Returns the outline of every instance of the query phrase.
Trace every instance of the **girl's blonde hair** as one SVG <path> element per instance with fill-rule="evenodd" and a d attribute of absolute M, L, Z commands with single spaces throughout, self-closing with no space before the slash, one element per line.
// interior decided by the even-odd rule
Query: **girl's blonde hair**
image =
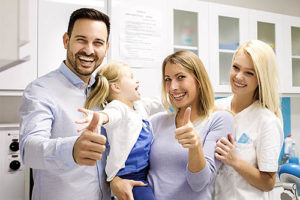
<path fill-rule="evenodd" d="M 113 83 L 119 82 L 122 76 L 123 71 L 124 67 L 128 67 L 128 65 L 122 62 L 113 61 L 104 65 L 103 65 L 96 75 L 96 81 L 94 85 L 95 85 L 88 97 L 84 107 L 87 109 L 91 109 L 97 106 L 100 107 L 105 107 L 105 105 L 111 101 L 110 88 L 110 84 Z"/>
<path fill-rule="evenodd" d="M 251 40 L 239 46 L 233 57 L 233 61 L 238 52 L 242 51 L 243 52 L 251 57 L 257 77 L 258 82 L 258 86 L 254 94 L 254 99 L 258 100 L 263 107 L 267 108 L 271 111 L 282 121 L 282 115 L 280 107 L 279 86 L 279 81 L 278 68 L 275 54 L 272 48 L 267 44 L 261 41 L 257 40 Z"/>
<path fill-rule="evenodd" d="M 169 96 L 166 91 L 165 84 L 165 70 L 167 63 L 175 64 L 180 66 L 187 71 L 193 75 L 196 80 L 198 84 L 199 90 L 199 97 L 200 105 L 199 109 L 201 118 L 208 118 L 214 110 L 214 94 L 210 80 L 203 64 L 199 57 L 191 51 L 178 51 L 166 57 L 163 62 L 162 67 L 162 103 L 165 109 L 169 110 L 170 108 L 177 112 L 179 111 L 175 106 L 172 100 Z"/>

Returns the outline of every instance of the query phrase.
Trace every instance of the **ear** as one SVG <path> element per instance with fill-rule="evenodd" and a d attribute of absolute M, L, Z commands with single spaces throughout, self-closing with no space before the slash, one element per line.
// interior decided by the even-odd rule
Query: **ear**
<path fill-rule="evenodd" d="M 109 41 L 108 43 L 107 41 L 106 50 L 106 54 L 108 52 L 110 45 Z"/>
<path fill-rule="evenodd" d="M 63 36 L 63 41 L 64 47 L 66 50 L 69 42 L 69 37 L 67 31 Z"/>
<path fill-rule="evenodd" d="M 111 83 L 110 87 L 111 87 L 112 92 L 117 94 L 120 93 L 121 90 L 119 84 L 117 83 Z"/>

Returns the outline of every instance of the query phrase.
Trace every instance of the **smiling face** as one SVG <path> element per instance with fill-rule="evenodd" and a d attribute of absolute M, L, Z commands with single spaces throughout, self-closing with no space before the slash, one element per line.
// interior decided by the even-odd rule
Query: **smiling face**
<path fill-rule="evenodd" d="M 200 103 L 199 98 L 199 91 L 198 84 L 196 80 L 193 75 L 182 67 L 182 66 L 168 62 L 165 67 L 164 79 L 165 83 L 165 89 L 168 94 L 171 101 L 176 108 L 184 110 L 186 109 L 186 107 L 191 105 L 194 108 L 198 108 Z"/>
<path fill-rule="evenodd" d="M 138 91 L 139 85 L 139 81 L 135 79 L 133 72 L 133 71 L 130 67 L 126 66 L 122 68 L 122 74 L 120 78 L 119 84 L 118 84 L 120 88 L 120 92 L 118 94 L 118 99 L 129 106 L 129 107 L 133 107 L 133 102 L 139 100 L 140 100 L 140 94 Z"/>
<path fill-rule="evenodd" d="M 91 75 L 95 70 L 102 62 L 108 49 L 109 45 L 107 41 L 107 28 L 104 22 L 95 20 L 87 19 L 79 19 L 75 22 L 72 33 L 70 38 L 66 32 L 63 38 L 65 49 L 67 49 L 67 54 L 66 65 L 85 82 L 87 83 Z"/>
<path fill-rule="evenodd" d="M 251 57 L 243 52 L 244 51 L 239 51 L 236 55 L 234 59 L 233 64 L 230 71 L 230 80 L 232 92 L 236 95 L 251 98 L 253 98 L 254 94 L 255 91 L 258 86 L 258 82 L 257 77 Z"/>

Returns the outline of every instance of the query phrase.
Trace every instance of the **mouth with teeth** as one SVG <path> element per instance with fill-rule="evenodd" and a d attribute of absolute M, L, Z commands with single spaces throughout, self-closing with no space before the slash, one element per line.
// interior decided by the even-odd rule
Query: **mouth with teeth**
<path fill-rule="evenodd" d="M 83 67 L 91 67 L 95 61 L 96 60 L 94 56 L 78 55 L 77 58 L 79 59 L 80 63 Z"/>
<path fill-rule="evenodd" d="M 171 94 L 172 98 L 176 101 L 181 101 L 187 93 L 185 92 L 177 94 Z"/>
<path fill-rule="evenodd" d="M 233 81 L 234 86 L 238 88 L 243 88 L 247 86 L 246 84 L 243 84 L 236 81 Z"/>

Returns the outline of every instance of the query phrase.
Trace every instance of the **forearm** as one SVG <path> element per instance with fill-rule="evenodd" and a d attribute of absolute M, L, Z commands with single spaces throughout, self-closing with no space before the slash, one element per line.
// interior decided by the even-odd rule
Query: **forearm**
<path fill-rule="evenodd" d="M 275 184 L 276 176 L 276 172 L 262 172 L 260 171 L 249 163 L 238 157 L 234 164 L 232 164 L 232 166 L 245 180 L 258 189 L 265 191 L 269 191 L 272 190 Z"/>
<path fill-rule="evenodd" d="M 194 148 L 189 149 L 188 163 L 188 167 L 189 171 L 195 173 L 200 171 L 204 168 L 206 164 L 206 160 L 204 156 L 203 150 L 201 142 L 200 142 L 198 146 Z"/>

